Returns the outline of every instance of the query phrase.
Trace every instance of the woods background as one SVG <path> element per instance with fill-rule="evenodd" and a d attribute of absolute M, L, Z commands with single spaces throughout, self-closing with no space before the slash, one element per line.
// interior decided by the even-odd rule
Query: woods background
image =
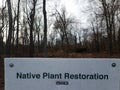
<path fill-rule="evenodd" d="M 60 0 L 52 4 L 52 2 L 56 0 L 47 0 L 49 1 L 43 0 L 3 0 L 0 9 L 0 56 L 3 57 L 12 57 L 24 56 L 31 57 L 35 56 L 54 57 L 60 56 L 64 57 L 73 57 L 71 56 L 72 54 L 75 58 L 75 55 L 81 56 L 79 55 L 82 54 L 84 58 L 85 53 L 89 54 L 94 54 L 98 53 L 98 55 L 100 55 L 104 57 L 107 53 L 110 56 L 116 54 L 119 58 L 120 48 L 120 1 L 118 0 L 88 0 L 88 4 L 86 9 L 82 12 L 80 12 L 88 15 L 87 23 L 83 25 L 82 26 L 81 19 L 83 17 L 77 17 L 69 13 L 63 5 L 59 5 Z M 71 6 L 71 10 L 73 6 Z M 93 55 L 93 57 L 95 56 L 97 55 Z"/>

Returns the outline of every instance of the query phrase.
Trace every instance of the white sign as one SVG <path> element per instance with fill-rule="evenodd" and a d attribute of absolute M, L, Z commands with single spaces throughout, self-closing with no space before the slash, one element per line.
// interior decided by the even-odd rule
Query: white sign
<path fill-rule="evenodd" d="M 86 59 L 80 58 L 82 59 L 61 58 L 57 59 L 59 58 L 6 58 L 5 61 L 5 90 L 120 90 L 120 60 L 118 59 Z"/>

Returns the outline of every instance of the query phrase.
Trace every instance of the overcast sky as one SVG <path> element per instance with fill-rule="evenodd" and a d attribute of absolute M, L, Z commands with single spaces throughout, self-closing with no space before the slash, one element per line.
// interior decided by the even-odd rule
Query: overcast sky
<path fill-rule="evenodd" d="M 59 5 L 64 5 L 67 11 L 68 12 L 74 16 L 78 17 L 76 18 L 79 19 L 80 19 L 82 24 L 85 24 L 83 25 L 87 24 L 87 17 L 88 19 L 87 13 L 84 12 L 87 10 L 88 4 L 88 0 L 48 0 L 48 1 L 53 3 L 52 6 L 55 2 L 59 2 Z M 0 0 L 0 7 L 2 4 L 3 0 Z M 18 0 L 12 0 L 16 2 Z"/>
<path fill-rule="evenodd" d="M 84 26 L 87 25 L 88 20 L 87 22 L 88 16 L 88 15 L 85 11 L 87 10 L 88 6 L 88 0 L 59 0 L 59 6 L 60 5 L 66 6 L 65 7 L 67 11 L 68 12 L 72 15 L 76 17 L 76 18 L 80 20 L 80 21 Z M 58 0 L 52 0 L 55 4 L 55 2 L 58 2 Z M 50 0 L 48 0 L 50 1 L 52 1 Z"/>
<path fill-rule="evenodd" d="M 80 12 L 81 14 L 83 10 L 84 11 L 86 9 L 87 5 L 87 0 L 61 0 L 61 2 L 64 6 L 65 4 L 66 9 L 70 12 L 75 15 L 78 15 L 79 17 Z"/>

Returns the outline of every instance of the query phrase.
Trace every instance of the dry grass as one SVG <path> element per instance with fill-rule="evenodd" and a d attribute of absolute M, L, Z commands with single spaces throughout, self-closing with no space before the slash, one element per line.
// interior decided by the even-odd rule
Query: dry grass
<path fill-rule="evenodd" d="M 61 57 L 65 58 L 63 57 L 68 58 L 120 58 L 120 54 L 113 54 L 111 55 L 107 53 L 102 53 L 104 52 L 100 53 L 67 53 L 63 51 L 55 51 L 57 52 L 52 52 L 48 53 L 48 56 L 51 57 Z M 38 54 L 38 56 L 39 56 L 39 55 Z"/>

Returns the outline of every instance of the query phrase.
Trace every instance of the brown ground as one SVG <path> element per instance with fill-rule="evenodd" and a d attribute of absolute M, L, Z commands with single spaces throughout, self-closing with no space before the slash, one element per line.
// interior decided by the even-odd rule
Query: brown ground
<path fill-rule="evenodd" d="M 0 59 L 0 90 L 4 90 L 4 67 L 3 60 Z"/>
<path fill-rule="evenodd" d="M 50 58 L 51 57 L 54 57 L 52 58 L 56 57 L 60 57 L 67 58 L 67 57 L 72 58 L 120 58 L 120 54 L 108 55 L 110 54 L 104 53 L 70 53 L 68 54 L 62 51 L 58 52 L 53 52 L 48 54 Z M 3 61 L 5 60 L 1 59 L 0 60 L 0 90 L 4 90 L 4 62 Z M 39 54 L 34 56 L 39 57 L 43 55 L 41 54 Z"/>

